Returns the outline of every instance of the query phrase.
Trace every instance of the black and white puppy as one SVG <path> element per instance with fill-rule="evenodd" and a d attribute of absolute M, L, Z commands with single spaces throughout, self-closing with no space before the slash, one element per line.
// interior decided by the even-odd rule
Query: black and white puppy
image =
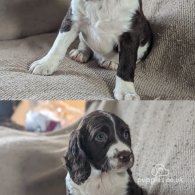
<path fill-rule="evenodd" d="M 114 92 L 115 98 L 119 100 L 126 99 L 139 99 L 134 87 L 134 76 L 136 65 L 136 63 L 145 58 L 148 54 L 151 48 L 152 38 L 152 34 L 150 26 L 143 13 L 141 0 L 72 0 L 69 10 L 63 22 L 59 33 L 52 47 L 46 56 L 32 64 L 30 70 L 33 74 L 50 75 L 55 71 L 56 71 L 60 63 L 64 58 L 68 48 L 73 41 L 79 36 L 80 38 L 80 43 L 77 49 L 72 50 L 70 53 L 70 57 L 75 60 L 83 63 L 88 61 L 92 55 L 96 58 L 100 66 L 109 69 L 117 70 L 116 82 Z"/>
<path fill-rule="evenodd" d="M 133 166 L 134 160 L 134 156 L 131 147 L 130 131 L 128 126 L 125 122 L 115 115 L 107 112 L 100 111 L 96 111 L 85 117 L 79 126 L 77 130 L 73 131 L 70 138 L 69 147 L 65 157 L 65 162 L 68 173 L 66 177 L 66 183 L 67 195 L 143 195 L 142 189 L 134 182 L 130 168 Z"/>

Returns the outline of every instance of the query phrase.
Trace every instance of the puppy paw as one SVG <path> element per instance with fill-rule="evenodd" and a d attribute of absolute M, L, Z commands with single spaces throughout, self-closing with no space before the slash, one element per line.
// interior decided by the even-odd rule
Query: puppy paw
<path fill-rule="evenodd" d="M 70 51 L 69 54 L 70 58 L 75 61 L 82 63 L 85 63 L 90 59 L 91 53 L 87 51 L 84 50 L 74 49 Z"/>
<path fill-rule="evenodd" d="M 47 76 L 48 75 L 52 75 L 57 69 L 56 63 L 57 65 L 56 61 L 49 59 L 43 58 L 39 60 L 32 63 L 29 70 L 32 74 L 39 75 L 43 75 Z"/>
<path fill-rule="evenodd" d="M 101 61 L 103 62 L 99 63 L 100 67 L 110 70 L 117 70 L 118 66 L 118 63 L 116 63 L 112 61 L 107 60 L 105 61 Z"/>
<path fill-rule="evenodd" d="M 120 100 L 140 100 L 140 96 L 135 92 L 134 83 L 132 82 L 122 80 L 121 78 L 117 76 L 116 79 L 116 85 L 114 91 L 114 95 L 115 99 Z"/>

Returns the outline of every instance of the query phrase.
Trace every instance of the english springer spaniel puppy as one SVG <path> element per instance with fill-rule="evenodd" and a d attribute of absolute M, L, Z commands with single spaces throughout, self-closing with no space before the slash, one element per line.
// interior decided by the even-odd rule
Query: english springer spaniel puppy
<path fill-rule="evenodd" d="M 71 5 L 64 20 L 63 21 L 58 35 L 52 47 L 46 56 L 32 64 L 30 70 L 33 74 L 46 75 L 51 75 L 56 71 L 60 63 L 64 58 L 68 48 L 73 41 L 79 36 L 80 40 L 78 48 L 70 51 L 70 57 L 78 62 L 85 63 L 90 59 L 92 55 L 96 58 L 100 66 L 107 69 L 117 70 L 116 80 L 114 92 L 114 97 L 119 100 L 128 99 L 139 99 L 134 86 L 134 76 L 136 65 L 136 63 L 146 58 L 151 48 L 152 42 L 152 32 L 150 26 L 143 13 L 142 8 L 142 0 L 72 0 Z"/>
<path fill-rule="evenodd" d="M 68 173 L 66 177 L 66 185 L 67 195 L 143 195 L 142 189 L 134 182 L 130 168 L 133 166 L 134 160 L 134 156 L 131 147 L 130 131 L 128 126 L 125 122 L 115 115 L 107 112 L 99 111 L 95 111 L 84 118 L 77 130 L 73 131 L 70 138 L 69 147 L 65 157 L 65 162 Z"/>

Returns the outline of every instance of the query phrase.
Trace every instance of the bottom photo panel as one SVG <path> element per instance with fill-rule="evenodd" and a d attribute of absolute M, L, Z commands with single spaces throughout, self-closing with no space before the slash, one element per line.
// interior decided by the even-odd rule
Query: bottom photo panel
<path fill-rule="evenodd" d="M 21 101 L 0 101 L 0 195 L 185 195 L 195 195 L 195 103 L 188 101 L 105 101 L 82 101 L 78 100 L 34 101 L 23 100 Z"/>

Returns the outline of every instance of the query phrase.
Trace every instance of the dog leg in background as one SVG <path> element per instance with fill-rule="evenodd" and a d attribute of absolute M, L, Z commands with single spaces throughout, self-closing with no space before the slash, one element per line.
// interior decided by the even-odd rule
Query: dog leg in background
<path fill-rule="evenodd" d="M 60 31 L 52 47 L 46 56 L 39 60 L 34 62 L 30 67 L 30 72 L 34 73 L 32 74 L 45 75 L 50 75 L 54 73 L 57 69 L 59 67 L 60 63 L 64 58 L 66 54 L 67 50 L 71 43 L 75 40 L 78 35 L 78 28 L 76 25 L 72 24 L 71 15 L 71 9 L 69 9 L 66 16 L 63 21 L 62 24 Z"/>
<path fill-rule="evenodd" d="M 93 55 L 93 51 L 87 46 L 83 38 L 83 36 L 81 32 L 79 35 L 80 42 L 78 48 L 79 49 L 74 49 L 70 51 L 69 55 L 71 59 L 81 63 L 85 63 L 89 61 L 89 60 L 92 56 Z"/>
<path fill-rule="evenodd" d="M 136 66 L 138 48 L 139 46 L 139 41 L 138 37 L 134 34 L 132 36 L 131 32 L 126 32 L 121 35 L 120 40 L 119 62 L 119 63 L 117 71 L 116 82 L 114 92 L 114 97 L 119 100 L 139 100 L 140 98 L 137 94 L 135 90 L 134 83 L 134 74 Z"/>

